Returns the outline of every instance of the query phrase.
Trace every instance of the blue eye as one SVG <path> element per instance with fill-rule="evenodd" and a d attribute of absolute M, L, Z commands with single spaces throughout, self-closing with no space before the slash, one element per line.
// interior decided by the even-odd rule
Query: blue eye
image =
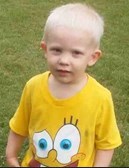
<path fill-rule="evenodd" d="M 41 149 L 44 150 L 47 148 L 47 141 L 44 139 L 40 139 L 38 144 Z"/>
<path fill-rule="evenodd" d="M 69 150 L 70 149 L 72 145 L 70 140 L 66 139 L 65 139 L 61 141 L 60 146 L 61 148 L 65 150 Z"/>

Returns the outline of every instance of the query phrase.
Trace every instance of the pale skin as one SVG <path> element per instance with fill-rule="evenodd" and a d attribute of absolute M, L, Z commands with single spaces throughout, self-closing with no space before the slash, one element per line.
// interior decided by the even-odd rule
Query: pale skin
<path fill-rule="evenodd" d="M 45 52 L 45 56 L 47 60 L 49 68 L 51 72 L 48 83 L 50 91 L 52 95 L 59 99 L 62 99 L 67 98 L 73 95 L 77 92 L 82 89 L 87 82 L 88 79 L 86 78 L 85 71 L 87 66 L 91 66 L 95 64 L 101 56 L 101 52 L 98 48 L 90 47 L 88 47 L 91 43 L 88 33 L 86 37 L 86 32 L 82 31 L 71 30 L 70 28 L 66 28 L 62 27 L 62 28 L 57 29 L 52 32 L 49 33 L 48 41 L 43 41 L 41 42 L 41 46 Z M 12 167 L 20 167 L 20 163 L 18 161 L 18 154 L 25 139 L 26 138 L 17 134 L 12 131 L 10 131 L 8 139 L 8 141 L 6 149 L 6 157 L 8 165 Z M 96 167 L 107 167 L 110 165 L 114 151 L 114 149 L 110 149 L 112 150 L 96 150 L 96 153 L 93 166 Z M 69 89 L 69 92 L 66 91 Z M 88 42 L 89 39 L 89 43 Z"/>
<path fill-rule="evenodd" d="M 110 150 L 98 150 L 97 149 L 96 154 L 93 167 L 109 167 L 113 156 L 114 150 L 114 149 Z"/>
<path fill-rule="evenodd" d="M 8 166 L 13 167 L 20 167 L 20 164 L 18 160 L 18 154 L 25 139 L 26 138 L 22 136 L 15 133 L 11 130 L 10 129 L 9 138 L 8 136 L 8 141 L 6 149 L 6 159 Z"/>

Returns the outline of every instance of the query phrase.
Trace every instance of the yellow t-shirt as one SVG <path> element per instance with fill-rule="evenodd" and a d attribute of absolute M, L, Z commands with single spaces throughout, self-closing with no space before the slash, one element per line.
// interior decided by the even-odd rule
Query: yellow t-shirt
<path fill-rule="evenodd" d="M 48 77 L 51 72 L 45 72 L 34 77 L 28 81 L 24 89 L 19 106 L 16 112 L 10 121 L 10 126 L 13 131 L 20 135 L 29 137 L 29 148 L 27 151 L 22 163 L 22 166 L 38 167 L 42 166 L 55 167 L 78 167 L 93 166 L 93 163 L 96 149 L 106 150 L 115 148 L 121 145 L 121 140 L 115 117 L 113 104 L 111 94 L 108 90 L 98 83 L 95 79 L 88 75 L 88 81 L 84 88 L 73 96 L 67 99 L 57 99 L 52 96 L 49 91 L 48 86 Z"/>

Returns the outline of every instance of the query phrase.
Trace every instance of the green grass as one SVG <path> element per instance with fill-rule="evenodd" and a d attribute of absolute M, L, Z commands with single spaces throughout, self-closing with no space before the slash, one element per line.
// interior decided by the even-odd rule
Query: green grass
<path fill-rule="evenodd" d="M 56 6 L 69 2 L 79 2 L 80 1 L 59 0 L 42 0 L 38 1 L 34 0 L 0 0 L 0 70 L 0 166 L 6 166 L 5 159 L 5 150 L 9 128 L 8 123 L 15 111 L 18 105 L 20 99 L 21 93 L 26 81 L 38 73 L 44 72 L 47 68 L 43 54 L 40 48 L 40 42 L 42 37 L 44 24 L 50 10 Z M 96 8 L 98 12 L 104 16 L 105 22 L 105 33 L 101 45 L 103 56 L 101 60 L 93 67 L 88 69 L 88 72 L 94 76 L 98 81 L 111 90 L 113 96 L 117 120 L 123 141 L 123 145 L 119 148 L 116 151 L 113 159 L 112 166 L 129 166 L 129 115 L 128 111 L 129 107 L 129 63 L 128 59 L 129 51 L 129 32 L 128 34 L 129 26 L 129 1 L 125 0 L 79 0 L 82 2 L 87 2 Z"/>

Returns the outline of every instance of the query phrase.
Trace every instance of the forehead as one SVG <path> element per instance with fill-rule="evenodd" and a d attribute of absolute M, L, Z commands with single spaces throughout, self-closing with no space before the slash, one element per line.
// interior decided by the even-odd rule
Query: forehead
<path fill-rule="evenodd" d="M 80 30 L 72 28 L 65 27 L 61 26 L 60 26 L 53 28 L 53 29 L 51 32 L 50 30 L 47 36 L 47 42 L 67 43 L 68 44 L 70 43 L 71 46 L 73 44 L 78 45 L 84 45 L 89 47 L 89 45 L 91 46 L 93 42 L 93 40 L 91 32 L 83 31 L 85 30 Z"/>

